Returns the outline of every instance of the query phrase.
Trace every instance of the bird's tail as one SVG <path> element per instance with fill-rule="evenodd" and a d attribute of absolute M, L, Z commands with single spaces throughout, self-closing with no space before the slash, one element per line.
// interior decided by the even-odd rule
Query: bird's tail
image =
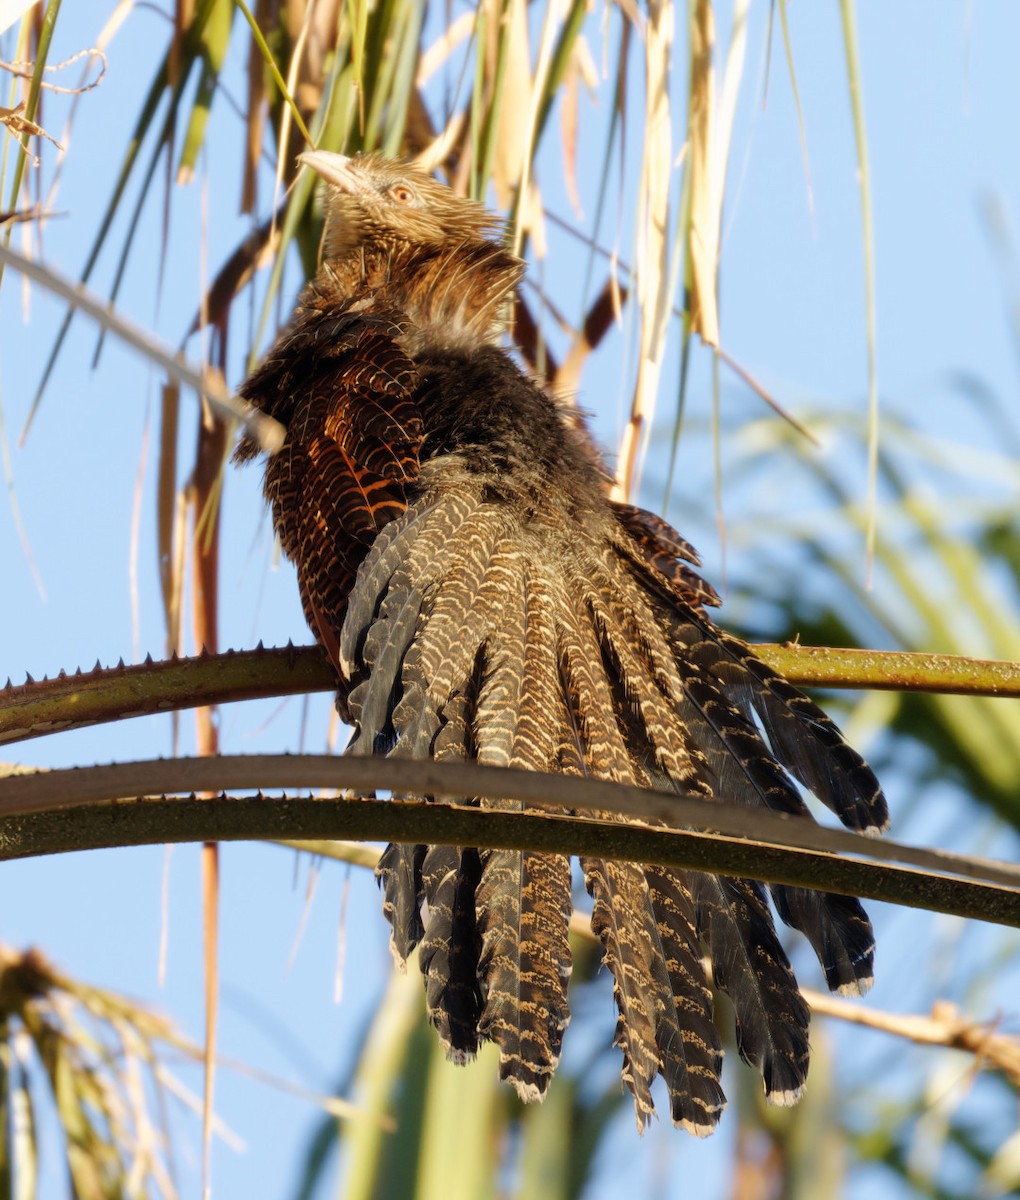
<path fill-rule="evenodd" d="M 348 703 L 358 730 L 351 751 L 475 761 L 652 786 L 808 816 L 797 782 L 813 792 L 853 829 L 882 828 L 887 815 L 875 778 L 819 709 L 708 620 L 700 606 L 715 598 L 690 569 L 690 549 L 661 522 L 624 509 L 608 528 L 578 529 L 558 540 L 522 521 L 513 506 L 491 500 L 482 477 L 445 459 L 440 490 L 429 487 L 433 462 L 423 466 L 420 498 L 382 530 L 360 571 L 341 636 L 339 657 L 354 685 Z M 797 1098 L 806 1074 L 808 1013 L 774 928 L 765 889 L 754 882 L 585 857 L 581 867 L 593 902 L 592 923 L 614 982 L 624 1074 L 642 1124 L 652 1112 L 651 1083 L 663 1074 L 674 1121 L 701 1135 L 712 1130 L 724 1103 L 719 1077 L 721 1053 L 702 956 L 708 950 L 716 983 L 734 1001 L 740 1054 L 762 1071 L 769 1097 L 782 1104 Z M 568 1014 L 570 865 L 559 855 L 474 848 L 400 846 L 387 849 L 379 868 L 395 953 L 403 961 L 418 944 L 430 1015 L 451 1055 L 466 1059 L 485 1037 L 499 1045 L 502 1073 L 526 1100 L 542 1097 L 555 1067 Z M 870 923 L 855 899 L 774 886 L 775 911 L 810 938 L 832 988 L 860 992 L 871 982 L 873 949 Z M 521 803 L 465 798 L 463 803 L 521 809 Z"/>

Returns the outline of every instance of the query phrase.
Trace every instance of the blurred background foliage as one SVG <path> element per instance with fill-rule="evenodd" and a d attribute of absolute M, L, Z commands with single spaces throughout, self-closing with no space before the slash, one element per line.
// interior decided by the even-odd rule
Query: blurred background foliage
<path fill-rule="evenodd" d="M 167 243 L 142 234 L 152 208 L 169 231 L 182 193 L 227 146 L 235 189 L 211 202 L 240 209 L 242 234 L 204 246 L 209 275 L 191 297 L 192 322 L 181 345 L 235 386 L 285 319 L 296 288 L 315 268 L 322 217 L 310 174 L 295 176 L 295 157 L 305 146 L 419 156 L 452 184 L 508 213 L 508 237 L 533 263 L 514 315 L 514 335 L 526 364 L 565 398 L 582 393 L 602 439 L 613 443 L 619 489 L 702 529 L 725 529 L 728 623 L 753 638 L 1020 658 L 1020 426 L 1014 397 L 989 396 L 970 375 L 954 381 L 951 402 L 961 426 L 982 425 L 984 449 L 967 449 L 892 402 L 878 426 L 871 283 L 863 300 L 872 353 L 864 394 L 850 406 L 819 402 L 796 413 L 821 450 L 738 380 L 720 346 L 719 274 L 726 208 L 737 185 L 731 157 L 732 128 L 747 70 L 749 0 L 724 5 L 706 0 L 483 0 L 478 5 L 384 0 L 167 0 L 152 23 L 151 55 L 134 64 L 136 93 L 107 78 L 136 114 L 127 144 L 109 144 L 101 175 L 110 184 L 79 274 L 116 304 L 132 265 L 140 263 L 161 296 L 176 268 Z M 594 946 L 578 926 L 572 1028 L 562 1069 L 545 1105 L 525 1110 L 498 1083 L 491 1061 L 465 1073 L 445 1063 L 424 1023 L 418 977 L 393 975 L 335 1083 L 362 1116 L 323 1115 L 293 1181 L 293 1197 L 592 1197 L 630 1117 L 606 1034 L 608 1010 Z M 964 1197 L 1016 1194 L 1020 1187 L 1015 1074 L 958 1052 L 817 1021 L 810 1093 L 794 1111 L 767 1111 L 749 1074 L 729 1063 L 733 1152 L 706 1194 L 738 1200 L 853 1195 Z M 175 1195 L 174 1175 L 162 1167 L 166 1136 L 145 1114 L 163 1084 L 135 1077 L 175 1035 L 140 1009 L 55 975 L 43 958 L 2 964 L 0 1197 L 34 1195 L 38 1095 L 50 1089 L 76 1196 Z M 854 697 L 836 691 L 824 698 L 897 791 L 897 836 L 1007 857 L 1020 821 L 1020 709 L 1004 700 L 893 692 Z M 219 549 L 235 536 L 220 507 L 232 431 L 169 385 L 161 393 L 153 470 L 166 649 L 220 643 Z M 52 36 L 65 18 L 59 0 L 47 0 L 12 26 L 3 45 L 10 95 L 0 113 L 11 131 L 0 156 L 1 236 L 38 251 L 41 215 L 59 210 L 61 160 L 41 139 L 48 132 L 69 147 L 121 26 L 154 7 L 121 0 L 97 18 L 93 50 L 59 74 L 73 95 L 49 92 Z M 1016 980 L 1020 947 L 1012 934 L 933 920 L 931 952 L 909 948 L 888 967 L 903 979 L 903 1012 L 924 1011 L 941 996 L 975 1017 L 993 1017 L 1005 981 Z M 831 13 L 848 68 L 842 81 L 856 134 L 863 277 L 872 279 L 871 198 L 853 3 L 843 0 Z M 767 72 L 793 90 L 800 124 L 795 11 L 774 0 L 765 21 Z M 676 1196 L 685 1178 L 686 1138 L 656 1129 L 641 1146 L 650 1195 Z M 70 314 L 39 356 L 37 410 L 62 402 L 50 389 L 70 329 Z M 692 361 L 706 363 L 714 404 L 687 413 Z M 585 368 L 610 345 L 615 395 Z M 200 752 L 216 751 L 221 735 L 213 722 L 198 732 Z M 882 914 L 881 938 L 897 944 L 897 914 Z M 784 504 L 770 504 L 769 476 L 783 480 Z M 724 384 L 740 388 L 739 400 L 722 404 Z M 210 150 L 218 120 L 229 132 Z M 1016 1030 L 1015 1006 L 1001 1031 Z"/>

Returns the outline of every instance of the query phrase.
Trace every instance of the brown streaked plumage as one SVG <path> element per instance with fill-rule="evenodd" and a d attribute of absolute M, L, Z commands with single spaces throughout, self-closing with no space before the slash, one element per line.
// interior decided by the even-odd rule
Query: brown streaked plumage
<path fill-rule="evenodd" d="M 338 671 L 344 708 L 355 730 L 348 752 L 463 760 L 617 780 L 810 817 L 796 784 L 810 790 L 854 830 L 878 831 L 887 824 L 886 804 L 873 774 L 821 710 L 707 618 L 718 597 L 697 575 L 693 549 L 659 517 L 609 500 L 609 479 L 586 439 L 500 347 L 503 313 L 524 266 L 499 244 L 492 214 L 404 163 L 318 153 L 302 156 L 327 184 L 323 266 L 302 296 L 290 325 L 242 390 L 247 399 L 288 426 L 285 446 L 267 463 L 265 489 L 285 552 L 295 562 L 306 618 Z M 867 917 L 855 899 L 735 879 L 583 857 L 581 865 L 618 1008 L 616 1035 L 640 1124 L 652 1113 L 651 1083 L 663 1075 L 674 1121 L 700 1135 L 711 1131 L 723 1106 L 720 1049 L 702 957 L 708 951 L 716 984 L 733 999 L 740 1054 L 762 1072 L 770 1099 L 790 1104 L 803 1087 L 808 1061 L 808 1012 L 775 932 L 770 908 L 809 937 L 832 989 L 861 993 L 872 981 L 873 938 Z M 430 1017 L 451 1057 L 464 1061 L 484 1038 L 498 1043 L 502 1074 L 526 1101 L 545 1095 L 568 1020 L 570 862 L 559 855 L 392 844 L 378 866 L 394 952 L 402 963 L 418 946 Z M 242 440 L 237 457 L 251 459 L 258 447 Z M 466 799 L 464 803 L 513 808 L 509 802 Z"/>

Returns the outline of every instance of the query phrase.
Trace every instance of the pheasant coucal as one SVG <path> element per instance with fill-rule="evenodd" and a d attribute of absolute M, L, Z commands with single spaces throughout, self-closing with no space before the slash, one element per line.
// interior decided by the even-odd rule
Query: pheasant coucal
<path fill-rule="evenodd" d="M 266 464 L 265 490 L 285 553 L 295 564 L 306 617 L 342 680 L 340 705 L 356 731 L 347 752 L 472 761 L 643 785 L 808 817 L 799 782 L 855 830 L 877 832 L 887 825 L 887 807 L 875 776 L 822 711 L 706 616 L 719 598 L 692 570 L 699 563 L 691 547 L 661 518 L 609 499 L 610 478 L 584 435 L 501 347 L 504 313 L 525 266 L 499 242 L 500 222 L 486 210 L 403 162 L 314 152 L 301 157 L 327 184 L 321 269 L 302 294 L 291 322 L 241 393 L 287 427 L 286 443 Z M 769 906 L 811 940 L 832 990 L 860 994 L 871 984 L 874 944 L 870 922 L 856 898 L 582 856 L 581 865 L 619 1014 L 615 1034 L 640 1124 L 652 1113 L 651 1083 L 664 1076 L 673 1120 L 700 1136 L 712 1130 L 725 1102 L 719 1079 L 722 1055 L 703 958 L 734 1005 L 739 1053 L 760 1070 L 772 1101 L 791 1104 L 801 1092 L 808 1065 L 808 1011 L 776 934 Z M 450 1056 L 464 1062 L 486 1038 L 499 1046 L 502 1074 L 525 1101 L 543 1097 L 558 1059 L 569 1012 L 571 865 L 567 856 L 466 847 L 390 845 L 378 865 L 394 953 L 402 964 L 417 945 L 430 1018 Z M 246 438 L 236 458 L 252 459 L 258 447 Z M 485 799 L 465 803 L 520 809 Z"/>

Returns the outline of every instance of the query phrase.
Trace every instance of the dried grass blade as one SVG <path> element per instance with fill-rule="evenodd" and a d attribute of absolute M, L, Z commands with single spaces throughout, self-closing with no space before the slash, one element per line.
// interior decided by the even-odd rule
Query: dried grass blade
<path fill-rule="evenodd" d="M 635 288 L 640 325 L 637 376 L 629 421 L 622 438 L 616 476 L 616 494 L 626 500 L 636 481 L 640 449 L 652 417 L 661 370 L 662 351 L 672 305 L 668 290 L 670 188 L 673 170 L 673 157 L 669 81 L 672 57 L 673 27 L 673 5 L 667 0 L 650 3 L 644 38 L 645 61 L 645 135 L 638 192 Z"/>
<path fill-rule="evenodd" d="M 867 562 L 866 571 L 866 586 L 870 589 L 873 576 L 876 540 L 879 437 L 879 411 L 877 377 L 877 331 L 872 200 L 866 129 L 861 92 L 861 78 L 853 0 L 840 0 L 851 107 L 853 117 L 861 209 L 863 252 L 865 280 L 868 371 L 868 477 L 865 534 Z"/>

